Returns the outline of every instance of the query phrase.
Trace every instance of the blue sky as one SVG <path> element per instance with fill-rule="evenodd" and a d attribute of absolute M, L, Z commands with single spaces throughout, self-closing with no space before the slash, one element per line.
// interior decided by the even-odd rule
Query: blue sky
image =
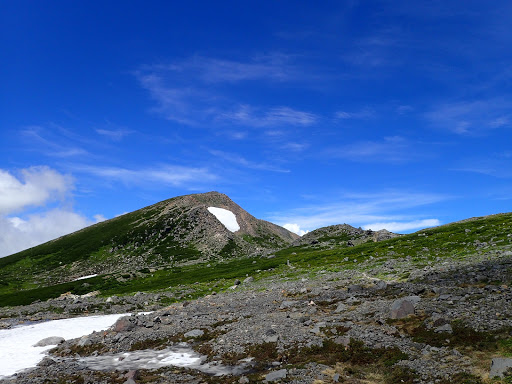
<path fill-rule="evenodd" d="M 512 3 L 505 1 L 334 1 L 318 2 L 266 1 L 176 2 L 108 1 L 3 1 L 0 16 L 0 257 L 82 227 L 178 195 L 219 190 L 256 216 L 301 232 L 341 222 L 373 229 L 385 228 L 401 233 L 475 216 L 511 211 L 512 182 L 512 49 Z"/>

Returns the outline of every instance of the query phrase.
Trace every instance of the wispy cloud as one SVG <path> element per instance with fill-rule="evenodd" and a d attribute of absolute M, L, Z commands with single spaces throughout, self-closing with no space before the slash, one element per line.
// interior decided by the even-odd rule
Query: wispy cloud
<path fill-rule="evenodd" d="M 242 105 L 232 112 L 224 112 L 218 116 L 218 120 L 230 122 L 255 127 L 268 127 L 284 125 L 301 126 L 308 126 L 317 122 L 319 117 L 312 113 L 297 110 L 287 107 L 278 107 L 267 109 L 256 108 L 246 105 Z"/>
<path fill-rule="evenodd" d="M 463 161 L 461 166 L 452 169 L 452 170 L 466 172 L 482 174 L 499 178 L 512 178 L 512 152 L 507 151 L 495 154 L 490 154 L 486 157 L 467 159 Z"/>
<path fill-rule="evenodd" d="M 156 65 L 144 67 L 135 73 L 140 85 L 148 91 L 157 104 L 153 110 L 168 119 L 185 125 L 205 126 L 214 122 L 218 124 L 234 124 L 250 127 L 266 127 L 282 125 L 305 126 L 315 124 L 318 120 L 318 116 L 312 113 L 281 105 L 275 106 L 261 106 L 240 102 L 239 88 L 257 80 L 260 87 L 268 83 L 296 81 L 302 75 L 288 63 L 288 56 L 272 55 L 246 62 L 241 62 L 202 57 L 198 57 L 166 65 Z"/>
<path fill-rule="evenodd" d="M 43 152 L 46 156 L 65 158 L 88 155 L 88 151 L 81 147 L 76 145 L 74 142 L 66 137 L 67 132 L 60 127 L 56 128 L 59 134 L 57 134 L 39 126 L 31 126 L 21 130 L 21 136 L 26 140 L 38 151 Z"/>
<path fill-rule="evenodd" d="M 449 196 L 437 194 L 410 192 L 396 192 L 395 191 L 371 194 L 357 193 L 345 193 L 338 196 L 334 202 L 322 202 L 285 212 L 274 213 L 268 218 L 281 225 L 293 223 L 303 230 L 313 230 L 323 226 L 346 223 L 356 226 L 367 226 L 384 223 L 390 223 L 390 227 L 406 230 L 422 227 L 422 223 L 429 227 L 434 223 L 441 223 L 437 218 L 423 218 L 413 214 L 403 214 L 402 212 L 448 200 Z"/>
<path fill-rule="evenodd" d="M 221 159 L 229 162 L 246 168 L 260 170 L 276 172 L 285 173 L 289 173 L 290 170 L 285 169 L 275 166 L 277 165 L 270 164 L 263 162 L 257 162 L 251 161 L 237 154 L 216 150 L 208 151 L 218 159 Z"/>
<path fill-rule="evenodd" d="M 447 130 L 457 134 L 466 135 L 475 135 L 484 134 L 488 131 L 511 126 L 510 120 L 512 115 L 510 112 L 512 103 L 499 100 L 478 100 L 474 101 L 442 104 L 436 107 L 426 114 L 426 117 L 430 122 L 433 127 Z"/>
<path fill-rule="evenodd" d="M 206 168 L 190 167 L 164 164 L 159 166 L 147 168 L 134 169 L 118 167 L 79 165 L 70 166 L 76 172 L 85 173 L 111 181 L 121 182 L 127 185 L 132 185 L 145 186 L 149 188 L 156 183 L 161 186 L 162 184 L 179 187 L 192 188 L 199 185 L 217 180 L 219 177 Z"/>
<path fill-rule="evenodd" d="M 418 147 L 420 146 L 410 141 L 410 140 L 400 136 L 393 136 L 391 137 L 386 137 L 381 141 L 360 141 L 356 142 L 330 150 L 326 152 L 330 157 L 341 158 L 358 162 L 372 162 L 395 163 L 401 163 L 416 160 L 428 155 L 422 152 Z"/>
<path fill-rule="evenodd" d="M 423 229 L 425 228 L 438 226 L 442 223 L 437 219 L 425 219 L 421 220 L 417 220 L 401 222 L 388 222 L 372 223 L 364 225 L 362 229 L 370 229 L 375 231 L 383 229 L 393 232 L 407 232 L 416 229 Z"/>
<path fill-rule="evenodd" d="M 335 118 L 340 120 L 355 119 L 367 119 L 375 117 L 375 111 L 372 109 L 368 108 L 364 108 L 360 110 L 353 112 L 343 111 L 339 111 L 335 113 Z"/>
<path fill-rule="evenodd" d="M 289 80 L 298 75 L 298 70 L 290 62 L 290 57 L 285 54 L 274 54 L 254 57 L 252 60 L 244 62 L 200 56 L 195 56 L 185 60 L 167 65 L 163 65 L 151 66 L 154 69 L 191 74 L 205 82 L 212 83 L 229 82 L 233 83 L 243 81 L 260 80 L 283 81 Z"/>
<path fill-rule="evenodd" d="M 114 141 L 119 141 L 123 139 L 126 136 L 132 133 L 133 131 L 128 130 L 124 129 L 116 129 L 112 130 L 104 129 L 96 129 L 96 132 L 100 135 L 108 138 Z"/>

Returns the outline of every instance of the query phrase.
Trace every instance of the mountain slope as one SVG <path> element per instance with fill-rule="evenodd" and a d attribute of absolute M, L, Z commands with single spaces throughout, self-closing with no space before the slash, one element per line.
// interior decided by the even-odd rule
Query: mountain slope
<path fill-rule="evenodd" d="M 215 192 L 176 197 L 92 226 L 66 236 L 4 258 L 0 259 L 0 293 L 16 291 L 71 281 L 82 276 L 110 273 L 130 273 L 141 269 L 179 266 L 192 263 L 254 255 L 264 255 L 274 250 L 285 247 L 295 240 L 298 236 L 274 224 L 253 217 L 225 195 Z M 235 216 L 240 229 L 233 233 L 208 210 L 209 206 L 231 211 Z"/>

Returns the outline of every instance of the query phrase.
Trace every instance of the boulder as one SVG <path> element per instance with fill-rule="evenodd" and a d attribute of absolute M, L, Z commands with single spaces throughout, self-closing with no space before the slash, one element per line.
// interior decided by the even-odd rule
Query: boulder
<path fill-rule="evenodd" d="M 343 312 L 347 310 L 347 306 L 343 303 L 341 302 L 339 303 L 338 303 L 337 307 L 334 312 L 337 313 Z"/>
<path fill-rule="evenodd" d="M 265 376 L 265 382 L 270 382 L 277 381 L 283 379 L 287 377 L 287 371 L 286 369 L 282 369 L 280 370 L 271 372 Z"/>
<path fill-rule="evenodd" d="M 279 309 L 286 309 L 290 308 L 294 306 L 299 302 L 297 301 L 283 301 L 280 306 Z"/>
<path fill-rule="evenodd" d="M 386 282 L 382 280 L 379 280 L 374 282 L 374 288 L 377 290 L 385 290 L 387 288 L 387 284 Z"/>
<path fill-rule="evenodd" d="M 56 336 L 53 336 L 42 339 L 35 344 L 32 346 L 37 347 L 44 347 L 50 345 L 57 345 L 65 341 L 66 340 L 62 337 Z"/>
<path fill-rule="evenodd" d="M 504 374 L 507 370 L 512 369 L 512 358 L 493 358 L 492 360 L 489 377 L 491 378 L 496 377 L 503 377 Z"/>
<path fill-rule="evenodd" d="M 348 292 L 352 294 L 356 293 L 360 293 L 363 292 L 363 287 L 360 285 L 350 285 L 348 288 Z"/>
<path fill-rule="evenodd" d="M 195 338 L 200 337 L 204 335 L 204 331 L 200 329 L 194 329 L 184 334 L 185 337 Z"/>
<path fill-rule="evenodd" d="M 132 330 L 135 326 L 135 324 L 134 323 L 130 321 L 130 316 L 124 316 L 126 317 L 122 317 L 116 321 L 116 322 L 113 326 L 113 330 L 116 332 L 124 332 Z"/>
<path fill-rule="evenodd" d="M 401 319 L 407 317 L 407 316 L 415 313 L 415 309 L 413 301 L 412 301 L 407 298 L 403 298 L 394 301 L 391 307 L 390 312 L 390 317 L 393 319 Z"/>

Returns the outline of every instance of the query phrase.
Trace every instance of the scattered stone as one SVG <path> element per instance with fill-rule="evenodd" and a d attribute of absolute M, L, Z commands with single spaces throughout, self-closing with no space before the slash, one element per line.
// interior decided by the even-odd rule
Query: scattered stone
<path fill-rule="evenodd" d="M 504 373 L 506 373 L 507 370 L 512 368 L 512 358 L 493 358 L 492 360 L 489 377 L 491 378 L 496 377 L 503 377 Z"/>
<path fill-rule="evenodd" d="M 184 334 L 185 337 L 195 338 L 200 337 L 204 335 L 204 331 L 200 329 L 194 329 Z"/>
<path fill-rule="evenodd" d="M 62 337 L 56 336 L 53 336 L 42 339 L 35 344 L 32 346 L 37 347 L 42 347 L 50 345 L 57 345 L 65 341 L 66 340 Z"/>
<path fill-rule="evenodd" d="M 350 285 L 348 288 L 348 292 L 352 294 L 357 293 L 361 293 L 363 291 L 363 287 L 360 285 Z"/>
<path fill-rule="evenodd" d="M 287 369 L 282 369 L 280 370 L 271 372 L 265 376 L 265 382 L 270 382 L 277 381 L 283 379 L 287 377 Z"/>
<path fill-rule="evenodd" d="M 290 308 L 294 306 L 299 302 L 297 301 L 283 301 L 280 306 L 279 309 L 286 309 Z"/>
<path fill-rule="evenodd" d="M 415 310 L 413 302 L 405 298 L 403 298 L 394 301 L 391 307 L 390 316 L 393 319 L 401 319 L 407 317 L 407 316 L 415 313 Z"/>
<path fill-rule="evenodd" d="M 347 306 L 344 303 L 340 302 L 337 307 L 334 312 L 337 313 L 343 312 L 347 310 Z"/>
<path fill-rule="evenodd" d="M 374 288 L 377 290 L 385 290 L 387 288 L 387 284 L 386 282 L 382 280 L 377 280 L 379 281 L 374 282 Z"/>
<path fill-rule="evenodd" d="M 453 331 L 452 326 L 449 324 L 445 324 L 443 325 L 438 327 L 433 330 L 437 333 L 452 333 Z"/>
<path fill-rule="evenodd" d="M 132 317 L 126 316 L 117 320 L 112 329 L 116 332 L 125 332 L 130 331 L 135 328 L 135 324 L 131 321 L 130 322 L 131 318 Z"/>
<path fill-rule="evenodd" d="M 254 281 L 254 278 L 251 276 L 247 277 L 246 279 L 244 279 L 243 283 L 246 284 L 250 283 Z"/>

